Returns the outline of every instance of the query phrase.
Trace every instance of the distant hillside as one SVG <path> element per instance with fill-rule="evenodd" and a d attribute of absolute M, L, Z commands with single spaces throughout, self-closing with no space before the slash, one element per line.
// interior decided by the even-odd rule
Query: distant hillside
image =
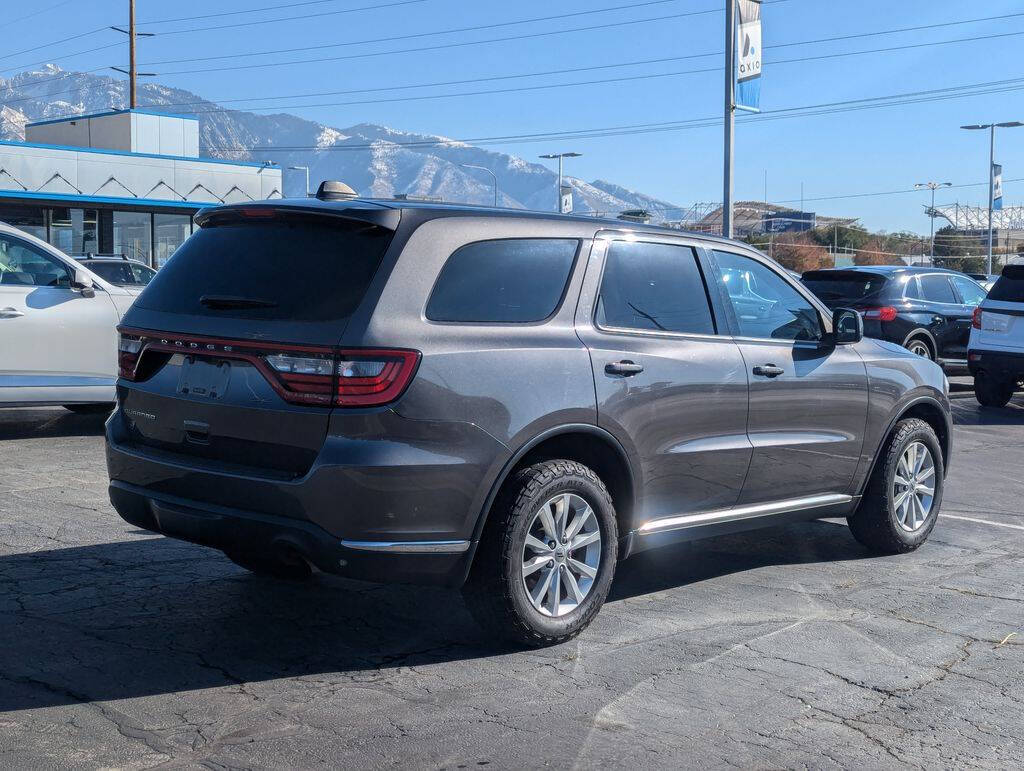
<path fill-rule="evenodd" d="M 547 210 L 555 208 L 557 175 L 546 167 L 512 155 L 487 150 L 443 137 L 407 132 L 369 123 L 339 129 L 284 113 L 267 115 L 228 110 L 185 90 L 148 83 L 139 85 L 139 101 L 143 107 L 181 114 L 193 114 L 199 119 L 201 155 L 222 158 L 277 161 L 283 169 L 294 165 L 309 166 L 311 180 L 342 179 L 361 194 L 387 198 L 397 193 L 439 197 L 446 201 L 485 204 L 493 201 L 493 184 L 490 175 L 461 167 L 463 163 L 487 167 L 498 177 L 502 206 Z M 64 71 L 52 64 L 41 69 L 0 80 L 0 139 L 24 139 L 24 123 L 48 118 L 125 108 L 127 85 L 124 80 L 84 73 Z M 677 206 L 602 180 L 589 183 L 570 177 L 577 212 L 615 214 L 625 209 L 650 209 L 655 221 L 680 216 Z M 285 173 L 285 195 L 301 195 L 305 177 L 298 172 Z M 250 147 L 291 149 L 270 152 L 250 151 Z"/>

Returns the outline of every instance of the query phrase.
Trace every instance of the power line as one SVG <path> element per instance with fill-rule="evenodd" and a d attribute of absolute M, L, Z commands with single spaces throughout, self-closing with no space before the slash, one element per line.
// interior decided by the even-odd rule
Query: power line
<path fill-rule="evenodd" d="M 205 19 L 275 10 L 282 10 L 314 5 L 322 5 L 327 3 L 338 2 L 343 0 L 308 0 L 304 2 L 289 3 L 230 11 L 183 17 L 142 22 L 147 26 Z"/>
<path fill-rule="evenodd" d="M 570 18 L 639 8 L 679 1 L 675 0 L 644 0 L 640 2 L 534 18 L 393 36 L 373 38 L 316 46 L 310 46 L 204 57 L 194 57 L 150 62 L 146 66 L 223 60 L 257 55 L 261 56 L 391 42 L 444 35 L 488 30 L 533 23 L 556 21 Z M 509 40 L 526 39 L 537 36 L 556 35 L 646 22 L 720 13 L 721 8 L 687 12 L 648 19 L 632 20 L 591 27 L 553 30 L 545 32 L 507 38 Z M 495 41 L 470 41 L 457 44 L 447 44 L 441 47 L 454 47 L 458 45 L 473 45 Z M 316 59 L 311 62 L 327 61 L 323 59 Z M 383 52 L 379 55 L 400 52 Z"/>
<path fill-rule="evenodd" d="M 12 53 L 4 54 L 0 55 L 0 59 L 5 59 L 57 45 L 93 35 L 108 30 L 110 27 L 104 26 L 85 32 L 63 38 L 62 39 L 39 45 L 26 49 Z"/>
<path fill-rule="evenodd" d="M 67 5 L 75 0 L 62 0 L 62 1 L 47 7 L 8 21 L 4 24 L 4 29 L 22 21 L 32 18 L 36 16 L 56 9 L 62 6 Z"/>

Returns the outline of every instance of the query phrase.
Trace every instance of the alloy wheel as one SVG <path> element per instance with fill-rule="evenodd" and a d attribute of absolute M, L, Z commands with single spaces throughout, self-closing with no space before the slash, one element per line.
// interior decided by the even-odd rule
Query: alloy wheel
<path fill-rule="evenodd" d="M 931 359 L 931 352 L 929 346 L 923 340 L 914 340 L 907 344 L 907 349 L 916 355 L 926 358 Z"/>
<path fill-rule="evenodd" d="M 559 617 L 572 612 L 584 601 L 594 584 L 601 562 L 601 534 L 597 517 L 591 507 L 580 495 L 564 493 L 551 498 L 537 510 L 527 532 L 522 554 L 522 576 L 528 598 L 535 609 L 546 616 Z"/>
<path fill-rule="evenodd" d="M 900 527 L 909 532 L 915 532 L 921 529 L 929 518 L 934 500 L 936 477 L 935 463 L 930 449 L 921 442 L 912 442 L 904 450 L 897 465 L 893 480 L 892 499 Z"/>

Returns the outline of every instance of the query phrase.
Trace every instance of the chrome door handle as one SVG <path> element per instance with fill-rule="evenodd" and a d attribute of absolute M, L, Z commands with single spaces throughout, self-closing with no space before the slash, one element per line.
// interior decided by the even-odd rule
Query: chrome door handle
<path fill-rule="evenodd" d="M 753 368 L 753 374 L 756 376 L 774 378 L 784 374 L 784 369 L 772 364 L 768 364 L 766 365 L 758 365 Z"/>
<path fill-rule="evenodd" d="M 608 363 L 604 369 L 607 374 L 630 376 L 641 373 L 645 368 L 641 365 L 628 360 L 612 363 Z"/>
<path fill-rule="evenodd" d="M 0 309 L 0 318 L 15 318 L 24 316 L 25 314 L 21 311 L 13 307 L 9 307 Z"/>

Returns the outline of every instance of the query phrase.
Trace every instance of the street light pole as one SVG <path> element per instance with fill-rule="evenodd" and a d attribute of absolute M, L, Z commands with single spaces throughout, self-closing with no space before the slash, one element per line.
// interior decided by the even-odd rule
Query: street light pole
<path fill-rule="evenodd" d="M 561 213 L 561 195 L 563 180 L 563 158 L 574 158 L 581 157 L 582 153 L 570 152 L 565 153 L 549 154 L 538 156 L 543 159 L 558 159 L 558 185 L 556 199 L 556 212 Z"/>
<path fill-rule="evenodd" d="M 734 184 L 733 165 L 735 118 L 735 0 L 726 0 L 725 73 L 724 159 L 723 175 L 724 179 L 722 218 L 722 237 L 733 238 L 733 206 Z"/>
<path fill-rule="evenodd" d="M 305 194 L 308 199 L 310 192 L 310 188 L 309 181 L 310 177 L 309 166 L 290 166 L 289 169 L 292 170 L 305 170 Z"/>
<path fill-rule="evenodd" d="M 1024 126 L 1024 122 L 1018 121 L 1007 122 L 987 124 L 976 124 L 961 126 L 963 130 L 990 130 L 989 192 L 988 217 L 987 269 L 987 274 L 992 275 L 993 259 L 993 221 L 994 199 L 994 168 L 995 128 L 1012 128 Z"/>
<path fill-rule="evenodd" d="M 499 194 L 498 189 L 498 180 L 496 174 L 489 168 L 482 166 L 467 164 L 460 164 L 462 167 L 472 169 L 484 171 L 491 175 L 493 179 L 494 197 L 494 208 L 498 207 Z"/>
<path fill-rule="evenodd" d="M 924 189 L 926 188 L 931 190 L 931 206 L 929 210 L 929 214 L 931 227 L 930 240 L 930 260 L 934 265 L 934 231 L 935 209 L 935 191 L 940 188 L 953 186 L 951 182 L 944 182 L 942 183 L 932 182 L 914 184 L 915 189 Z"/>

